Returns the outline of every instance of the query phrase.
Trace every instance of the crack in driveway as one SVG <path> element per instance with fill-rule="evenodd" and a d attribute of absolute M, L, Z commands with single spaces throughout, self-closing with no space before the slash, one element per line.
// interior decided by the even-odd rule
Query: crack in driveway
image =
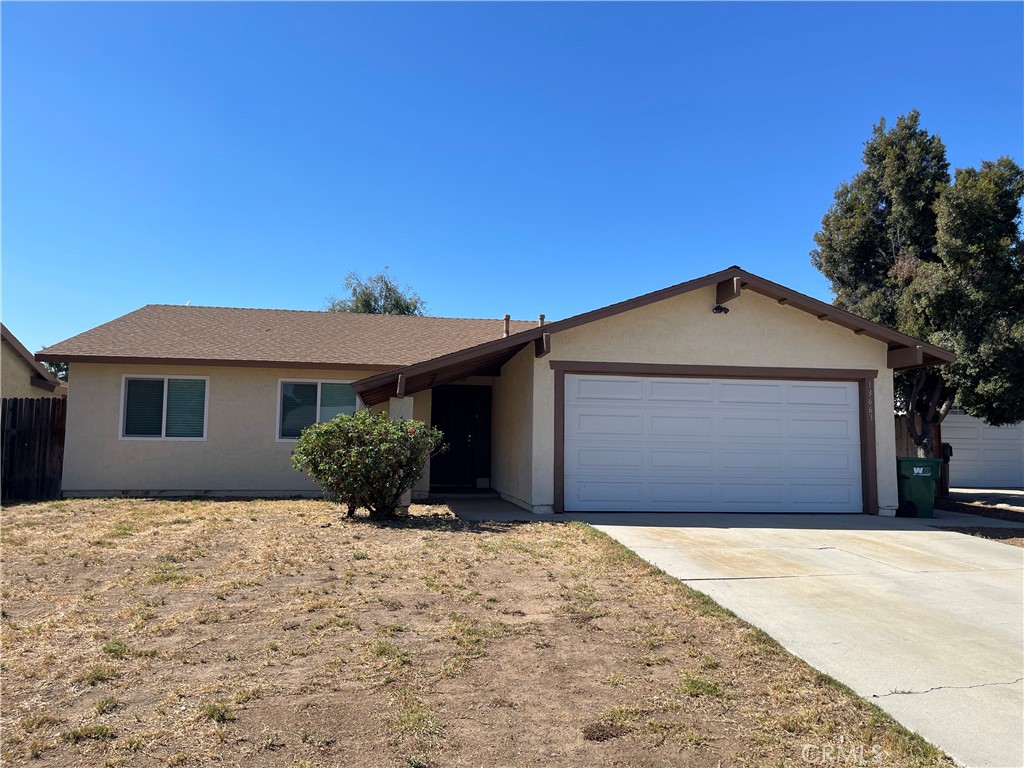
<path fill-rule="evenodd" d="M 867 697 L 871 699 L 879 699 L 899 695 L 920 695 L 939 690 L 963 690 L 977 688 L 996 686 L 1004 686 L 1015 685 L 1020 682 L 1024 681 L 1024 677 L 1020 677 L 1012 681 L 1006 682 L 997 682 L 960 686 L 937 686 L 921 691 L 915 691 L 893 690 L 886 694 L 873 694 Z"/>

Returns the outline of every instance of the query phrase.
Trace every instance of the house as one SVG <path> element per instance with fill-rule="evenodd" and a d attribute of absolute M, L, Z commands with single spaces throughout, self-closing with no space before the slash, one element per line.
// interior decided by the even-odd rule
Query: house
<path fill-rule="evenodd" d="M 146 494 L 315 494 L 316 488 L 288 465 L 294 439 L 303 425 L 363 406 L 425 421 L 441 428 L 452 449 L 434 459 L 415 493 L 486 488 L 533 512 L 574 511 L 860 512 L 893 514 L 897 504 L 893 418 L 875 418 L 892 403 L 894 369 L 948 363 L 954 355 L 732 266 L 726 270 L 576 316 L 548 323 L 167 306 L 148 306 L 39 352 L 39 360 L 68 360 L 77 384 L 70 396 L 64 482 L 65 495 Z"/>
<path fill-rule="evenodd" d="M 68 391 L 68 383 L 58 379 L 42 366 L 6 326 L 0 323 L 0 397 L 5 398 L 65 397 Z"/>

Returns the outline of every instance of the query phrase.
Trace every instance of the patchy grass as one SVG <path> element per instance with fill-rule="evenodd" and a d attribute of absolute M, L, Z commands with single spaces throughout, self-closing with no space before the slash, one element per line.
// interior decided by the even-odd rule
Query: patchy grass
<path fill-rule="evenodd" d="M 203 706 L 202 714 L 206 719 L 216 723 L 224 723 L 235 719 L 235 714 L 233 709 L 224 702 L 213 702 Z"/>
<path fill-rule="evenodd" d="M 117 699 L 112 696 L 101 698 L 94 706 L 94 710 L 97 715 L 107 714 L 113 711 L 117 708 Z"/>
<path fill-rule="evenodd" d="M 60 736 L 61 740 L 73 744 L 77 744 L 82 741 L 89 740 L 100 740 L 113 738 L 113 730 L 108 726 L 100 724 L 89 724 L 61 732 Z"/>
<path fill-rule="evenodd" d="M 3 708 L 0 717 L 3 765 L 331 766 L 562 765 L 612 766 L 800 766 L 803 745 L 854 747 L 889 768 L 951 766 L 940 752 L 706 597 L 673 580 L 582 523 L 463 523 L 442 506 L 414 506 L 411 517 L 383 524 L 342 517 L 340 508 L 322 501 L 170 501 L 97 499 L 14 506 L 3 510 Z"/>

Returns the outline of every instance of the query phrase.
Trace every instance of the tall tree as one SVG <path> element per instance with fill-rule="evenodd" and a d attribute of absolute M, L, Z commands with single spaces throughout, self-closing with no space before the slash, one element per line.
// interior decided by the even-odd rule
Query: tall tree
<path fill-rule="evenodd" d="M 883 118 L 874 128 L 863 152 L 864 169 L 848 182 L 841 185 L 814 238 L 817 248 L 811 251 L 812 263 L 830 280 L 837 306 L 956 352 L 957 362 L 940 368 L 924 368 L 897 375 L 896 409 L 906 414 L 909 431 L 921 455 L 932 455 L 934 426 L 941 422 L 956 399 L 968 413 L 995 425 L 1024 421 L 1024 318 L 1020 233 L 1022 170 L 1009 158 L 983 163 L 981 169 L 958 169 L 952 183 L 942 140 L 921 129 L 919 112 L 913 111 L 888 130 Z"/>
<path fill-rule="evenodd" d="M 422 298 L 409 286 L 399 287 L 388 273 L 388 267 L 383 271 L 364 280 L 356 272 L 350 272 L 343 283 L 350 294 L 349 298 L 344 299 L 328 298 L 327 311 L 376 314 L 405 315 L 424 315 L 427 306 Z"/>
<path fill-rule="evenodd" d="M 42 365 L 53 375 L 57 378 L 63 381 L 68 381 L 68 362 L 57 362 L 53 363 L 47 362 L 43 362 Z"/>

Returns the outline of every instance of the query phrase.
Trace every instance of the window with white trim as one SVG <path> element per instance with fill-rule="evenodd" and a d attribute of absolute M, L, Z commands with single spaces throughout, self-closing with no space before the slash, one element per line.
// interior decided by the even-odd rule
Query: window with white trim
<path fill-rule="evenodd" d="M 206 440 L 208 377 L 125 376 L 123 380 L 120 437 L 124 439 L 157 439 Z"/>
<path fill-rule="evenodd" d="M 282 440 L 294 440 L 298 438 L 302 430 L 314 423 L 328 421 L 340 414 L 352 415 L 357 409 L 357 397 L 350 384 L 341 382 L 300 380 L 292 381 L 281 380 L 279 389 L 278 408 L 278 430 L 277 439 Z"/>

